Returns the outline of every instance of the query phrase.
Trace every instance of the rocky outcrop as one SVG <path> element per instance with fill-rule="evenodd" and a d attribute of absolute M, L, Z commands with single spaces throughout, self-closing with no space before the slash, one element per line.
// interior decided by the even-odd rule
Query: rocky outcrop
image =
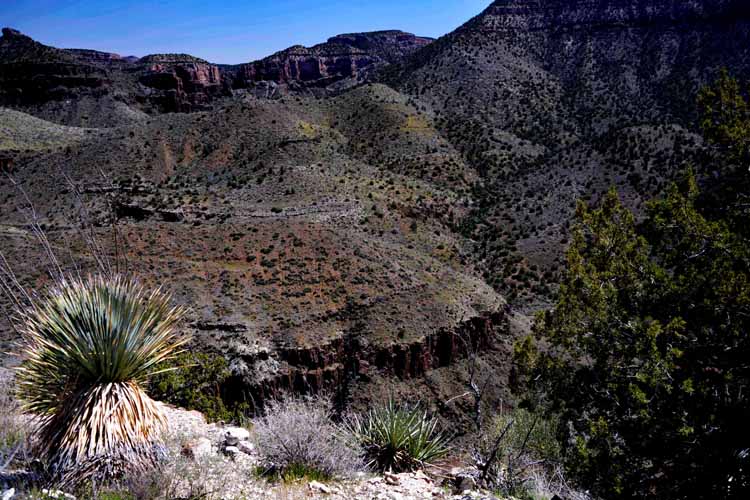
<path fill-rule="evenodd" d="M 387 63 L 394 63 L 411 54 L 432 42 L 432 38 L 416 36 L 413 34 L 395 30 L 362 33 L 342 34 L 329 38 L 328 43 L 351 47 L 364 51 Z"/>
<path fill-rule="evenodd" d="M 147 56 L 141 59 L 87 49 L 59 49 L 41 44 L 13 29 L 5 28 L 0 43 L 0 105 L 17 107 L 42 106 L 49 102 L 111 96 L 132 106 L 158 112 L 188 112 L 205 109 L 215 99 L 226 94 L 219 68 L 203 60 L 185 54 L 164 54 Z"/>
<path fill-rule="evenodd" d="M 507 330 L 507 309 L 483 314 L 459 323 L 452 329 L 446 328 L 437 330 L 422 338 L 407 342 L 396 342 L 386 345 L 370 345 L 360 338 L 346 333 L 327 342 L 307 347 L 291 347 L 279 346 L 272 351 L 260 350 L 251 354 L 245 354 L 231 361 L 235 375 L 231 386 L 222 389 L 229 399 L 242 395 L 252 405 L 262 406 L 264 401 L 278 398 L 289 391 L 299 394 L 340 391 L 354 380 L 367 381 L 376 374 L 406 380 L 418 378 L 435 369 L 449 366 L 472 352 L 480 352 L 495 346 Z"/>
<path fill-rule="evenodd" d="M 123 57 L 118 54 L 86 49 L 65 49 L 66 52 L 76 58 L 80 62 L 88 64 L 103 64 L 107 65 L 118 64 L 131 64 L 139 59 L 138 58 L 132 57 Z"/>
<path fill-rule="evenodd" d="M 139 79 L 140 83 L 147 88 L 146 93 L 150 98 L 162 111 L 171 112 L 189 112 L 204 109 L 217 97 L 221 96 L 224 92 L 221 74 L 218 66 L 213 65 L 203 60 L 188 55 L 180 54 L 178 55 L 155 55 L 147 56 L 139 60 L 138 64 L 141 75 Z"/>
<path fill-rule="evenodd" d="M 281 83 L 302 83 L 323 86 L 345 78 L 355 77 L 362 73 L 366 68 L 396 61 L 432 41 L 431 39 L 417 36 L 399 31 L 383 31 L 377 32 L 339 35 L 331 38 L 325 43 L 308 48 L 300 46 L 294 46 L 259 61 L 225 68 L 234 88 L 245 88 L 259 81 L 271 81 Z"/>
<path fill-rule="evenodd" d="M 311 48 L 295 46 L 259 61 L 232 66 L 218 66 L 186 54 L 156 54 L 141 58 L 85 49 L 60 49 L 44 45 L 13 29 L 5 28 L 0 43 L 0 105 L 18 107 L 33 112 L 51 102 L 107 97 L 147 112 L 188 112 L 206 110 L 217 99 L 231 94 L 231 89 L 255 88 L 267 82 L 301 85 L 325 86 L 343 79 L 360 76 L 368 69 L 399 60 L 432 41 L 408 33 L 393 31 L 339 35 Z M 86 125 L 82 123 L 65 123 L 69 125 Z"/>

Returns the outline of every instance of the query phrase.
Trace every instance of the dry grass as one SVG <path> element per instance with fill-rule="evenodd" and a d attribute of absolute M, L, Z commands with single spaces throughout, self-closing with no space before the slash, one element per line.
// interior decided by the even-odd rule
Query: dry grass
<path fill-rule="evenodd" d="M 253 433 L 266 471 L 270 474 L 275 474 L 285 479 L 292 479 L 297 476 L 310 477 L 314 479 L 341 478 L 351 477 L 357 472 L 364 469 L 362 451 L 354 440 L 330 420 L 331 406 L 327 400 L 320 398 L 295 398 L 270 404 L 265 416 L 254 421 Z"/>

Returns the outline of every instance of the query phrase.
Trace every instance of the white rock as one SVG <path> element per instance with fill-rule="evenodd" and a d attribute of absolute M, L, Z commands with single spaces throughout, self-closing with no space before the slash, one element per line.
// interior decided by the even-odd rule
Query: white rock
<path fill-rule="evenodd" d="M 314 491 L 318 491 L 323 493 L 328 494 L 332 493 L 332 489 L 328 486 L 322 483 L 315 481 L 311 481 L 308 486 L 309 486 L 310 490 Z"/>
<path fill-rule="evenodd" d="M 226 446 L 224 449 L 224 453 L 228 456 L 232 457 L 233 458 L 240 454 L 241 452 L 239 448 L 235 446 Z"/>
<path fill-rule="evenodd" d="M 423 470 L 419 469 L 421 470 L 419 470 L 413 474 L 414 479 L 421 480 L 428 482 L 432 482 L 432 480 L 425 474 Z"/>
<path fill-rule="evenodd" d="M 251 442 L 247 441 L 240 441 L 237 446 L 241 452 L 246 454 L 249 455 L 254 455 L 255 453 L 254 445 Z"/>
<path fill-rule="evenodd" d="M 204 457 L 213 453 L 213 448 L 211 440 L 205 437 L 200 437 L 189 442 L 182 448 L 182 454 L 187 457 L 194 459 L 198 459 Z"/>
<path fill-rule="evenodd" d="M 15 495 L 15 489 L 13 488 L 9 488 L 11 489 L 6 490 L 2 493 L 2 497 L 0 497 L 3 500 L 8 500 L 12 499 Z"/>
<path fill-rule="evenodd" d="M 385 482 L 391 485 L 398 485 L 399 483 L 399 479 L 398 475 L 389 472 L 385 472 L 384 474 Z"/>
<path fill-rule="evenodd" d="M 231 446 L 236 446 L 240 442 L 249 440 L 250 436 L 250 432 L 246 429 L 239 427 L 226 427 L 224 430 L 224 434 L 225 444 Z"/>
<path fill-rule="evenodd" d="M 46 497 L 58 499 L 72 500 L 76 500 L 76 497 L 59 490 L 55 490 L 43 489 L 42 492 Z"/>

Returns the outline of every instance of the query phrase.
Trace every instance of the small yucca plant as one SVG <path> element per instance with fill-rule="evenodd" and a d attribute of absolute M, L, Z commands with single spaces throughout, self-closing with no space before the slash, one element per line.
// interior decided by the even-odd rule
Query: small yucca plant
<path fill-rule="evenodd" d="M 368 466 L 383 471 L 401 472 L 414 470 L 445 456 L 449 450 L 449 435 L 439 430 L 437 419 L 431 417 L 418 407 L 399 406 L 391 398 L 386 405 L 372 409 L 362 416 L 351 416 L 345 426 L 361 443 L 369 460 Z"/>
<path fill-rule="evenodd" d="M 169 296 L 157 290 L 148 292 L 134 280 L 121 277 L 92 276 L 85 279 L 74 278 L 62 281 L 26 311 L 21 311 L 23 344 L 20 351 L 26 361 L 17 369 L 18 394 L 25 410 L 40 417 L 37 446 L 60 483 L 76 483 L 92 477 L 109 478 L 131 469 L 142 469 L 154 462 L 159 431 L 164 423 L 164 417 L 158 405 L 141 389 L 148 377 L 155 373 L 157 365 L 178 353 L 187 339 L 175 329 L 184 312 L 181 308 L 171 306 Z"/>

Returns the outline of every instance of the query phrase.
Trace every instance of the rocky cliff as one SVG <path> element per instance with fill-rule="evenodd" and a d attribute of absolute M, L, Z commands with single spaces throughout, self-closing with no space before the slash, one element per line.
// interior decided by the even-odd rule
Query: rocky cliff
<path fill-rule="evenodd" d="M 141 75 L 138 81 L 149 89 L 157 91 L 151 100 L 157 102 L 161 110 L 169 112 L 188 112 L 206 108 L 214 99 L 224 94 L 224 87 L 222 83 L 222 76 L 218 67 L 198 58 L 183 54 L 149 55 L 136 62 Z"/>
<path fill-rule="evenodd" d="M 95 66 L 81 62 L 72 55 L 64 51 L 43 45 L 13 29 L 4 28 L 0 40 L 0 105 L 26 105 L 51 100 L 60 100 L 84 93 L 102 93 L 107 83 L 106 73 Z"/>
<path fill-rule="evenodd" d="M 67 53 L 71 55 L 81 62 L 91 64 L 120 65 L 125 65 L 137 62 L 139 58 L 132 56 L 124 57 L 118 54 L 88 49 L 62 49 Z"/>
<path fill-rule="evenodd" d="M 5 28 L 0 43 L 0 105 L 18 107 L 48 119 L 74 125 L 110 126 L 122 123 L 116 114 L 108 113 L 91 123 L 81 121 L 80 113 L 66 113 L 59 108 L 95 103 L 86 107 L 99 114 L 103 113 L 102 108 L 120 107 L 125 121 L 132 113 L 125 108 L 150 112 L 187 112 L 203 109 L 216 98 L 226 94 L 218 67 L 195 57 L 180 54 L 152 55 L 141 59 L 86 49 L 59 49 L 43 45 L 13 29 Z"/>
<path fill-rule="evenodd" d="M 325 85 L 341 79 L 355 77 L 362 73 L 366 68 L 396 61 L 430 43 L 431 39 L 417 36 L 399 31 L 381 31 L 377 32 L 339 35 L 331 38 L 326 42 L 312 47 L 294 46 L 259 61 L 236 66 L 227 67 L 227 73 L 230 77 L 235 88 L 243 88 L 259 81 L 271 81 L 279 83 L 299 83 Z"/>
<path fill-rule="evenodd" d="M 262 60 L 245 64 L 219 66 L 186 54 L 157 54 L 139 58 L 86 49 L 59 49 L 41 44 L 13 29 L 4 28 L 0 44 L 0 105 L 17 107 L 43 118 L 70 125 L 83 126 L 108 126 L 132 122 L 139 113 L 188 112 L 208 109 L 217 99 L 231 94 L 231 88 L 247 88 L 261 82 L 323 86 L 348 78 L 361 76 L 366 70 L 397 61 L 430 43 L 431 39 L 397 31 L 387 31 L 340 35 L 313 47 L 294 46 Z"/>

